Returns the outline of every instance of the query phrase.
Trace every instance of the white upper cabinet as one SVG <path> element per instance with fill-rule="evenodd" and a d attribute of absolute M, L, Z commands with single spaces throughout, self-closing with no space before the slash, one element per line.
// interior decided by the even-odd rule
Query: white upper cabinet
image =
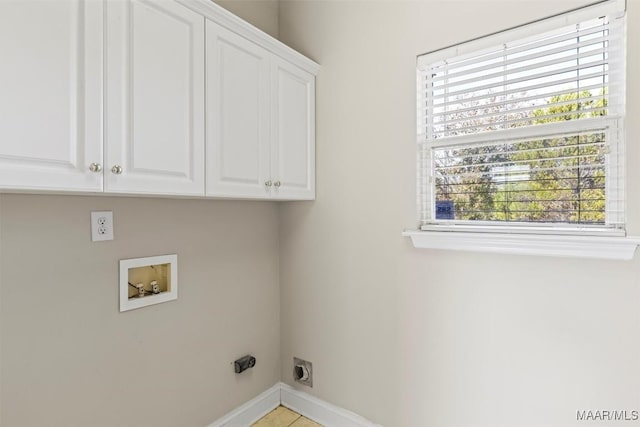
<path fill-rule="evenodd" d="M 0 0 L 0 191 L 51 191 L 283 200 L 305 200 L 315 198 L 315 75 L 318 65 L 208 0 Z"/>
<path fill-rule="evenodd" d="M 39 2 L 20 0 L 2 0 L 0 6 L 0 188 L 31 190 L 102 191 L 102 174 L 99 170 L 102 163 L 102 96 L 102 33 L 103 11 L 101 2 L 76 0 Z M 97 173 L 90 172 L 92 162 Z"/>
<path fill-rule="evenodd" d="M 283 59 L 255 43 L 211 21 L 207 21 L 207 196 L 285 200 L 302 200 L 315 198 L 315 79 L 314 75 Z"/>
<path fill-rule="evenodd" d="M 315 195 L 315 79 L 313 75 L 279 58 L 274 56 L 272 70 L 272 143 L 272 155 L 271 168 L 276 198 L 283 199 L 313 199 Z"/>
<path fill-rule="evenodd" d="M 266 50 L 242 37 L 208 20 L 206 25 L 207 39 L 207 196 L 265 198 L 270 196 L 265 190 L 265 184 L 270 178 L 270 151 L 269 147 L 270 135 L 269 131 L 270 123 L 269 99 L 270 83 L 269 75 L 270 63 L 270 53 Z"/>
<path fill-rule="evenodd" d="M 105 191 L 112 193 L 133 193 L 174 195 L 204 195 L 204 17 L 173 1 L 165 0 L 107 1 L 106 76 L 107 110 L 106 121 L 106 156 Z"/>

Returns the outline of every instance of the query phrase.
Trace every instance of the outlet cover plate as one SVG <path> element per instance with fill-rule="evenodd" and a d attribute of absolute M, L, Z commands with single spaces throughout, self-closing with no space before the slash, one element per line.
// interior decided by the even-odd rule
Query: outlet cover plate
<path fill-rule="evenodd" d="M 114 238 L 113 215 L 111 211 L 91 211 L 91 224 L 92 242 L 113 240 Z"/>

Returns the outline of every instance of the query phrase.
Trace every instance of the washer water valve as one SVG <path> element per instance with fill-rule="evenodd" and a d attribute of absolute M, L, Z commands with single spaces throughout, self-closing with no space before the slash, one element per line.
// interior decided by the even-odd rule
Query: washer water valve
<path fill-rule="evenodd" d="M 138 291 L 138 295 L 139 297 L 143 297 L 145 295 L 145 291 L 143 283 L 139 283 L 135 285 L 135 286 Z"/>

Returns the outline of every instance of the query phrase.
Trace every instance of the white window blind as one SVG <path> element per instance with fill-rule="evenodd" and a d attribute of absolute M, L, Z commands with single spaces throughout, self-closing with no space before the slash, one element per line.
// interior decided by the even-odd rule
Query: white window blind
<path fill-rule="evenodd" d="M 625 211 L 624 165 L 625 65 L 625 27 L 623 15 L 602 15 L 602 9 L 592 8 L 568 17 L 555 17 L 552 22 L 541 22 L 418 57 L 418 111 L 419 213 L 423 230 L 450 225 L 489 230 L 494 226 L 522 226 L 539 231 L 544 228 L 603 231 L 624 229 Z"/>

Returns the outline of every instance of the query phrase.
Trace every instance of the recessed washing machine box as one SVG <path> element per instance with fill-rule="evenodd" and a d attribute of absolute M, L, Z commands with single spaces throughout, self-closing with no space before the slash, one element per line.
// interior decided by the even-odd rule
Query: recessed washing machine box
<path fill-rule="evenodd" d="M 146 306 L 165 302 L 177 299 L 178 282 L 177 277 L 177 254 L 120 260 L 120 312 L 126 311 Z"/>

